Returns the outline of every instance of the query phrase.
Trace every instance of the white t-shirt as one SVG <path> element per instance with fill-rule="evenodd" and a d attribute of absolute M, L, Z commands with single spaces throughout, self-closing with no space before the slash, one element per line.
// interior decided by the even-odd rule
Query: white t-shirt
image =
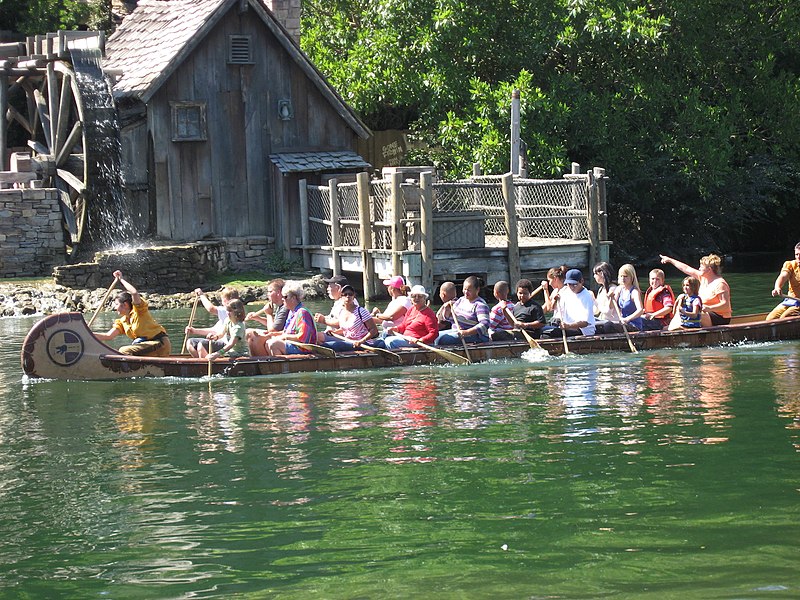
<path fill-rule="evenodd" d="M 404 306 L 406 308 L 406 312 L 402 315 L 392 320 L 388 320 L 381 322 L 384 329 L 391 327 L 399 327 L 404 323 L 406 315 L 412 306 L 412 300 L 406 296 L 400 296 L 390 301 L 383 313 L 386 314 L 390 314 Z"/>
<path fill-rule="evenodd" d="M 217 306 L 217 314 L 218 320 L 212 328 L 214 333 L 221 337 L 225 334 L 225 325 L 224 323 L 228 316 L 228 311 L 222 306 Z"/>
<path fill-rule="evenodd" d="M 562 298 L 560 302 L 562 310 L 562 320 L 566 323 L 573 323 L 583 321 L 587 322 L 588 326 L 580 328 L 583 335 L 594 335 L 596 331 L 595 325 L 594 308 L 594 297 L 588 289 L 584 288 L 577 294 L 570 289 L 568 294 L 559 293 Z"/>

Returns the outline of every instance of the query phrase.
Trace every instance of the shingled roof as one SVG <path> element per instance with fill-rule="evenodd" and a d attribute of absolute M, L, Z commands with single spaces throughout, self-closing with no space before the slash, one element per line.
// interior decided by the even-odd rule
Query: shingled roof
<path fill-rule="evenodd" d="M 359 170 L 371 167 L 363 158 L 353 151 L 333 151 L 331 152 L 292 152 L 271 154 L 270 159 L 282 173 L 305 172 L 313 172 L 331 170 Z"/>
<path fill-rule="evenodd" d="M 114 86 L 114 95 L 118 98 L 133 97 L 147 103 L 183 61 L 228 10 L 238 5 L 241 0 L 140 0 L 136 8 L 122 23 L 106 43 L 106 57 L 103 63 L 103 69 L 119 74 Z M 354 112 L 331 86 L 264 4 L 259 0 L 246 0 L 291 57 L 357 134 L 366 140 L 371 133 Z"/>

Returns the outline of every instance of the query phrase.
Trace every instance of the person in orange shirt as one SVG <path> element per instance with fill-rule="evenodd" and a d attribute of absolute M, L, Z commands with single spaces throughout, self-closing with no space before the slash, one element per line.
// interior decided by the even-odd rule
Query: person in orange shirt
<path fill-rule="evenodd" d="M 765 319 L 770 320 L 790 317 L 800 315 L 800 242 L 794 248 L 795 261 L 785 261 L 780 273 L 775 281 L 771 296 L 776 297 L 782 296 L 782 288 L 788 281 L 788 297 L 784 298 L 783 302 L 773 309 Z"/>
<path fill-rule="evenodd" d="M 126 334 L 134 343 L 122 347 L 118 350 L 127 355 L 169 356 L 171 349 L 171 343 L 164 327 L 157 323 L 150 313 L 146 301 L 142 299 L 135 287 L 124 279 L 121 271 L 117 270 L 113 274 L 125 290 L 117 295 L 114 301 L 114 308 L 120 316 L 107 333 L 96 333 L 95 337 L 102 341 L 112 340 L 121 334 Z"/>
<path fill-rule="evenodd" d="M 721 258 L 717 255 L 711 254 L 701 258 L 699 268 L 695 269 L 686 264 L 664 255 L 660 255 L 662 264 L 671 264 L 688 276 L 697 278 L 700 282 L 699 296 L 703 302 L 701 320 L 701 326 L 706 327 L 730 324 L 732 309 L 729 285 L 721 275 Z"/>

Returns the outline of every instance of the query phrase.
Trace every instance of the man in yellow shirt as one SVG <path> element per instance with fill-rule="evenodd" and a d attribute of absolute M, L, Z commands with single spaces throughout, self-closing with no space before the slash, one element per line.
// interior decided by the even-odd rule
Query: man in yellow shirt
<path fill-rule="evenodd" d="M 775 282 L 772 292 L 773 297 L 783 296 L 782 288 L 788 281 L 788 297 L 784 297 L 784 301 L 771 311 L 765 320 L 770 320 L 795 316 L 800 315 L 800 243 L 797 243 L 794 249 L 795 260 L 785 262 L 778 277 Z"/>
<path fill-rule="evenodd" d="M 96 338 L 103 341 L 111 340 L 121 334 L 125 334 L 134 342 L 130 345 L 123 346 L 118 350 L 127 355 L 169 356 L 171 349 L 171 343 L 164 327 L 157 323 L 150 313 L 146 302 L 138 293 L 135 287 L 124 279 L 121 271 L 117 270 L 113 274 L 126 291 L 119 293 L 114 301 L 114 308 L 120 316 L 108 332 L 95 334 Z"/>

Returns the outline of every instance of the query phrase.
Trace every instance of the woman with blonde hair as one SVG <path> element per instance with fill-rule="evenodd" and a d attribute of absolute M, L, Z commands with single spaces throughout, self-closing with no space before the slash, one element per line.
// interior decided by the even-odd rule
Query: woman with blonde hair
<path fill-rule="evenodd" d="M 697 278 L 700 282 L 699 296 L 703 303 L 701 321 L 702 327 L 730 324 L 732 310 L 729 285 L 721 275 L 722 260 L 717 254 L 710 254 L 700 259 L 700 266 L 696 269 L 665 255 L 659 255 L 663 264 L 671 264 L 688 276 Z"/>
<path fill-rule="evenodd" d="M 613 325 L 617 331 L 622 332 L 624 326 L 629 331 L 641 331 L 643 326 L 642 317 L 644 310 L 641 291 L 635 269 L 632 264 L 623 264 L 618 271 L 618 287 L 611 293 L 621 316 L 621 323 Z"/>

